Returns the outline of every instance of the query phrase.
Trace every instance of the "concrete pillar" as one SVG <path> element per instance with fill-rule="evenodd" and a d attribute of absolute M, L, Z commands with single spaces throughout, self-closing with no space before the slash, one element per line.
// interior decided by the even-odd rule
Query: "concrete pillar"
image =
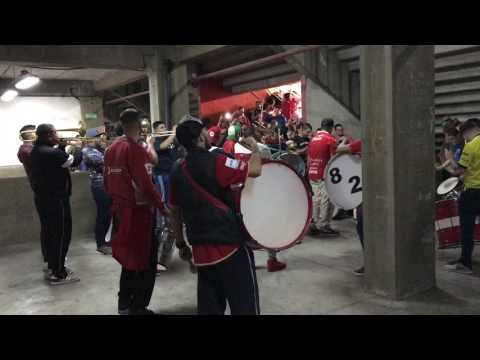
<path fill-rule="evenodd" d="M 362 130 L 364 142 L 362 158 L 363 166 L 363 198 L 364 214 L 366 286 L 368 290 L 392 299 L 400 299 L 435 287 L 434 203 L 434 134 L 433 130 L 434 82 L 434 46 L 368 45 L 362 47 L 361 62 Z"/>
<path fill-rule="evenodd" d="M 104 123 L 103 98 L 98 97 L 80 97 L 80 103 L 82 116 L 82 120 L 85 124 L 87 128 L 93 128 L 105 125 Z"/>
<path fill-rule="evenodd" d="M 156 49 L 152 55 L 145 55 L 146 71 L 148 77 L 149 83 L 150 118 L 152 124 L 156 121 L 166 121 L 168 125 L 169 117 L 168 100 L 168 72 L 167 72 L 165 60 L 158 49 Z"/>
<path fill-rule="evenodd" d="M 350 107 L 351 107 L 350 96 L 350 89 L 349 84 L 350 86 L 349 71 L 348 64 L 344 63 L 343 62 L 340 66 L 341 86 L 341 99 L 344 103 Z"/>
<path fill-rule="evenodd" d="M 170 74 L 171 88 L 170 105 L 171 103 L 171 116 L 172 124 L 175 124 L 179 122 L 183 116 L 190 113 L 189 100 L 189 90 L 190 86 L 188 82 L 189 76 L 188 68 L 186 64 L 181 64 L 183 65 L 178 65 L 173 68 Z"/>

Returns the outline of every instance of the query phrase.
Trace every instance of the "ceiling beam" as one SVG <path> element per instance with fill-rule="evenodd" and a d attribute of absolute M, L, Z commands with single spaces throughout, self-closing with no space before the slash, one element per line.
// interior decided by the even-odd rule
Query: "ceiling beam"
<path fill-rule="evenodd" d="M 240 85 L 232 86 L 231 90 L 233 94 L 239 94 L 247 92 L 252 91 L 269 88 L 299 81 L 300 81 L 301 77 L 300 73 L 294 73 L 292 74 L 282 75 L 261 80 L 245 83 Z"/>
<path fill-rule="evenodd" d="M 177 55 L 173 60 L 177 62 L 185 62 L 190 61 L 194 59 L 208 54 L 214 51 L 218 51 L 230 45 L 182 45 L 180 46 L 176 46 Z"/>
<path fill-rule="evenodd" d="M 18 91 L 20 96 L 52 96 L 67 97 L 71 96 L 76 97 L 92 97 L 96 95 L 92 81 L 72 80 L 63 80 L 45 79 L 40 81 L 40 83 L 31 89 Z M 12 85 L 12 80 L 3 78 L 4 79 L 0 79 L 0 90 Z"/>
<path fill-rule="evenodd" d="M 80 45 L 58 46 L 37 46 L 39 45 L 25 46 L 10 45 L 8 46 L 0 46 L 0 62 L 15 63 L 21 65 L 27 65 L 69 67 L 99 68 L 106 69 L 121 69 L 140 70 L 144 69 L 143 53 L 145 49 L 139 46 L 107 45 Z"/>
<path fill-rule="evenodd" d="M 95 91 L 100 92 L 120 87 L 145 78 L 148 76 L 145 72 L 138 71 L 120 70 L 108 75 L 101 79 L 94 82 Z"/>
<path fill-rule="evenodd" d="M 275 76 L 282 75 L 289 73 L 294 73 L 297 71 L 288 64 L 280 64 L 280 65 L 268 67 L 263 69 L 242 74 L 226 78 L 223 82 L 223 87 L 230 87 L 244 83 L 267 78 Z"/>
<path fill-rule="evenodd" d="M 212 78 L 221 78 L 231 74 L 239 73 L 255 68 L 270 64 L 275 63 L 291 56 L 302 53 L 306 51 L 313 50 L 321 46 L 322 45 L 307 45 L 284 51 L 280 52 L 276 54 L 255 60 L 231 67 L 210 73 L 204 74 L 197 76 L 193 77 L 192 81 L 200 81 Z"/>

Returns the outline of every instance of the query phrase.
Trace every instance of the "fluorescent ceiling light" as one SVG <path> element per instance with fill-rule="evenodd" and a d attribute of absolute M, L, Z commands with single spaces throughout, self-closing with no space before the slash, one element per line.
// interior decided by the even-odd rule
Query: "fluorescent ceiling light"
<path fill-rule="evenodd" d="M 22 70 L 22 74 L 15 84 L 15 87 L 20 90 L 25 90 L 30 88 L 38 84 L 40 80 L 39 77 L 35 76 L 24 70 L 23 72 Z"/>
<path fill-rule="evenodd" d="M 0 100 L 6 102 L 13 100 L 16 96 L 17 98 L 18 93 L 16 90 L 12 89 L 8 89 L 1 95 Z"/>

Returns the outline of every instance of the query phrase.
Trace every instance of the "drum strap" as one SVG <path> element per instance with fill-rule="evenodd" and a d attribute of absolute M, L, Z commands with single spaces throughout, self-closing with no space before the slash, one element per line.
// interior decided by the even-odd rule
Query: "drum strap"
<path fill-rule="evenodd" d="M 184 174 L 188 181 L 195 190 L 199 194 L 209 203 L 219 209 L 226 212 L 231 209 L 222 201 L 208 192 L 193 179 L 186 165 L 186 161 L 183 161 L 181 166 L 183 174 Z"/>

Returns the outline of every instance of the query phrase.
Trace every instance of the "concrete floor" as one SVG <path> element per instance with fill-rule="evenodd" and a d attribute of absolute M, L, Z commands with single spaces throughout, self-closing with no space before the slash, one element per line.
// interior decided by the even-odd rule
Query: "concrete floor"
<path fill-rule="evenodd" d="M 351 271 L 361 265 L 361 247 L 355 235 L 353 220 L 345 220 L 333 224 L 342 231 L 342 237 L 335 239 L 322 239 L 306 238 L 302 244 L 280 254 L 280 258 L 288 263 L 288 270 L 277 273 L 268 273 L 265 268 L 267 254 L 262 251 L 255 252 L 258 269 L 261 308 L 262 314 L 293 314 L 297 315 L 312 314 L 320 315 L 329 314 L 387 314 L 391 315 L 410 314 L 480 314 L 480 273 L 470 276 L 447 272 L 441 267 L 444 263 L 458 255 L 459 249 L 443 250 L 438 252 L 437 271 L 437 289 L 405 301 L 391 301 L 366 293 L 362 287 L 363 279 L 353 275 Z M 82 279 L 79 283 L 56 287 L 50 287 L 44 282 L 40 257 L 39 246 L 35 243 L 3 247 L 0 256 L 0 314 L 96 314 L 105 315 L 116 314 L 118 283 L 120 267 L 112 258 L 96 253 L 93 238 L 74 239 L 70 250 L 68 263 Z M 176 257 L 169 272 L 158 276 L 150 308 L 162 314 L 185 315 L 196 313 L 196 276 L 190 273 L 187 265 Z"/>

